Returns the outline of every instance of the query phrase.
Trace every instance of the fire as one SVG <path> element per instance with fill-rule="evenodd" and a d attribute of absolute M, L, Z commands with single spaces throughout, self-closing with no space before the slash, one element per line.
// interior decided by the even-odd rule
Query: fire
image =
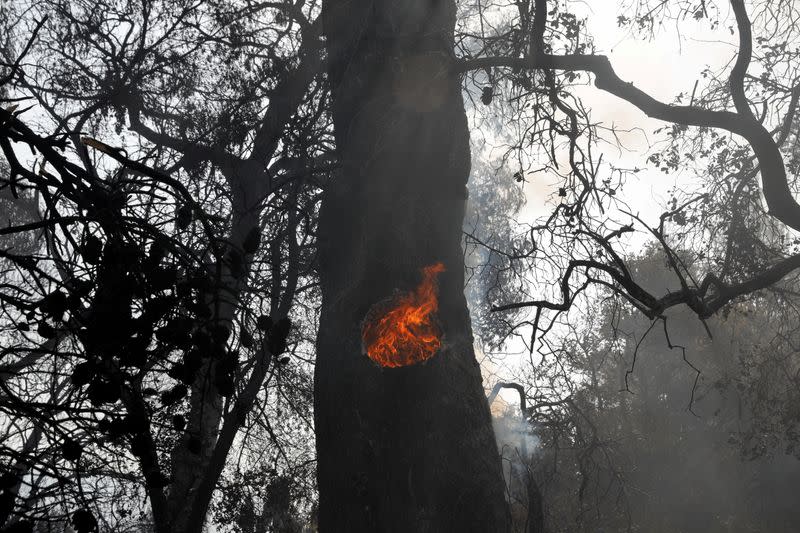
<path fill-rule="evenodd" d="M 385 367 L 398 367 L 410 365 L 430 359 L 441 347 L 441 332 L 434 320 L 434 315 L 438 311 L 437 284 L 437 276 L 446 268 L 439 262 L 422 268 L 423 279 L 413 292 L 401 293 L 374 305 L 367 314 L 362 327 L 362 343 L 367 354 L 372 360 Z"/>

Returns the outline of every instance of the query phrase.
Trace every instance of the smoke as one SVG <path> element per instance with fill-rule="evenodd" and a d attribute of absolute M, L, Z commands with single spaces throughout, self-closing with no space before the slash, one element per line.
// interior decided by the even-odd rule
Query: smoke
<path fill-rule="evenodd" d="M 528 421 L 524 419 L 517 410 L 506 409 L 504 413 L 493 416 L 492 421 L 498 447 L 505 460 L 526 460 L 537 453 L 541 445 L 541 441 L 535 431 L 535 427 Z"/>
<path fill-rule="evenodd" d="M 512 514 L 517 517 L 529 517 L 529 508 L 532 496 L 536 496 L 538 492 L 531 493 L 531 487 L 536 487 L 532 472 L 540 454 L 541 442 L 535 431 L 535 427 L 516 409 L 511 409 L 506 406 L 503 413 L 492 417 L 492 421 L 499 452 L 501 457 L 503 473 Z"/>
<path fill-rule="evenodd" d="M 473 330 L 483 344 L 497 348 L 506 337 L 509 316 L 491 312 L 492 302 L 505 300 L 504 295 L 498 293 L 507 286 L 505 278 L 508 274 L 508 259 L 505 253 L 512 255 L 519 252 L 513 245 L 519 241 L 514 217 L 525 204 L 524 194 L 509 168 L 502 166 L 496 168 L 490 163 L 485 147 L 472 143 L 472 170 L 468 186 L 469 192 L 463 226 L 466 275 L 467 282 L 465 292 L 471 316 Z"/>

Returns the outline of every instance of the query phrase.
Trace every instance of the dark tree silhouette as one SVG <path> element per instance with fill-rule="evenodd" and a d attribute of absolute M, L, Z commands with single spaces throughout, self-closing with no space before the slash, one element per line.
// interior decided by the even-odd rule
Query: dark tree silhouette
<path fill-rule="evenodd" d="M 460 244 L 470 160 L 468 127 L 451 54 L 456 7 L 451 2 L 413 2 L 402 5 L 391 1 L 372 2 L 330 2 L 323 4 L 323 22 L 328 43 L 333 122 L 342 166 L 337 177 L 325 193 L 320 220 L 320 277 L 323 297 L 315 378 L 315 407 L 320 497 L 320 527 L 332 531 L 503 531 L 509 528 L 499 459 L 473 347 L 473 339 L 464 294 L 464 262 Z M 362 353 L 361 325 L 371 307 L 398 290 L 418 285 L 422 268 L 438 263 L 445 265 L 439 277 L 439 316 L 443 346 L 427 363 L 398 368 L 381 368 Z"/>

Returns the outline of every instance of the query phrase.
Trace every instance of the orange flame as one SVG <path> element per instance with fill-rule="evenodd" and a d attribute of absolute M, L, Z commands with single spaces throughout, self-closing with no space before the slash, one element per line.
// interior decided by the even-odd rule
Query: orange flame
<path fill-rule="evenodd" d="M 438 311 L 437 284 L 437 276 L 446 269 L 440 262 L 422 268 L 423 279 L 419 286 L 412 292 L 398 294 L 374 305 L 367 314 L 362 327 L 362 343 L 367 354 L 372 360 L 385 367 L 398 367 L 410 365 L 430 359 L 441 347 L 441 333 L 432 316 Z"/>

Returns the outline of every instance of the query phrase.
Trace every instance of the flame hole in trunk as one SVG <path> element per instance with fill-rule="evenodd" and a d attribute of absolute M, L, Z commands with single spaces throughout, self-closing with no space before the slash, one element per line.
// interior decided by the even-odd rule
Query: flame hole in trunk
<path fill-rule="evenodd" d="M 430 359 L 441 347 L 442 332 L 436 321 L 436 315 L 439 306 L 437 277 L 446 268 L 439 262 L 422 268 L 422 282 L 412 292 L 400 292 L 387 299 L 373 305 L 367 313 L 362 324 L 362 348 L 369 358 L 384 367 L 399 367 L 412 365 Z"/>

